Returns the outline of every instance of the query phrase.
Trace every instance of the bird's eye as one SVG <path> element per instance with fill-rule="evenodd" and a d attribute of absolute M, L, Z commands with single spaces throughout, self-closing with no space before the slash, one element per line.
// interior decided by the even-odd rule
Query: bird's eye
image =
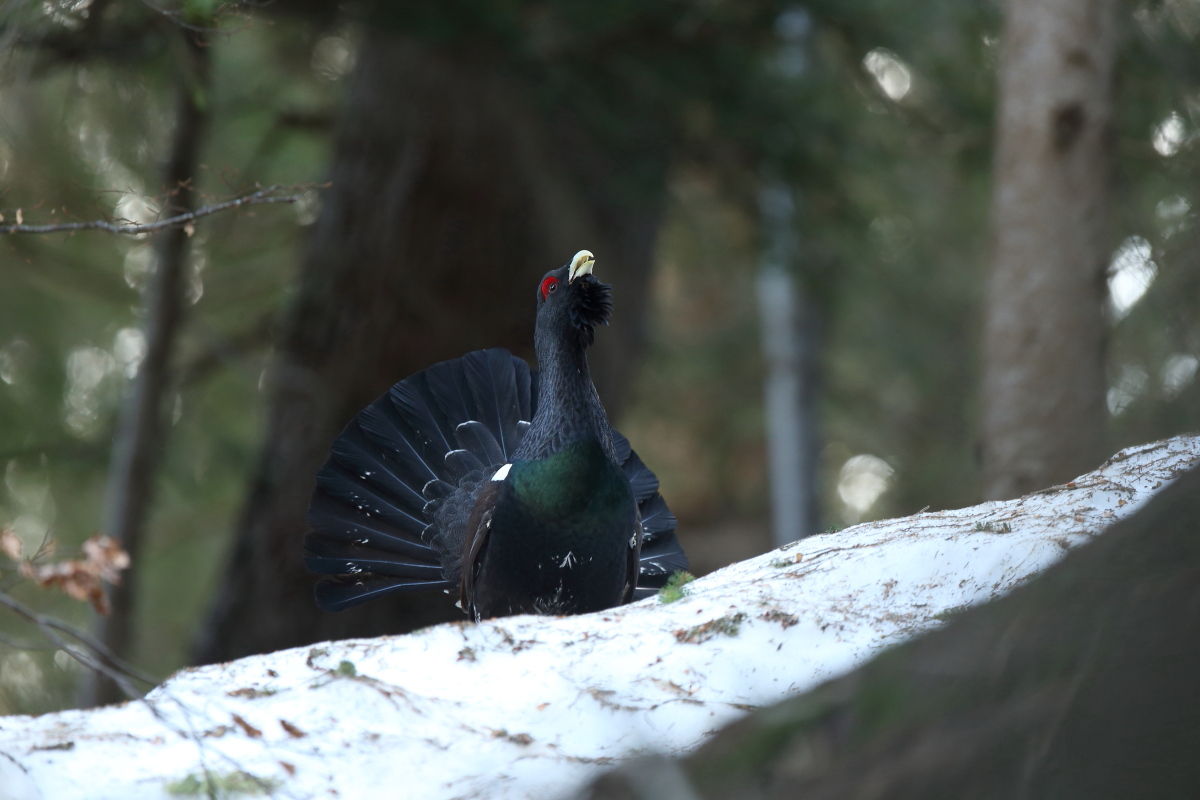
<path fill-rule="evenodd" d="M 542 282 L 540 290 L 543 300 L 548 299 L 549 294 L 555 291 L 558 287 L 559 283 L 559 279 L 553 276 L 547 276 Z"/>

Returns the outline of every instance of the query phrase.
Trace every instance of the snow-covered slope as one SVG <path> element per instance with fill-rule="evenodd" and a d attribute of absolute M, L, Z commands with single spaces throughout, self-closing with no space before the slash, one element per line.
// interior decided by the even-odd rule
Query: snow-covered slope
<path fill-rule="evenodd" d="M 644 751 L 684 752 L 745 711 L 799 692 L 855 667 L 881 649 L 935 626 L 954 611 L 1003 594 L 1132 511 L 1200 458 L 1200 437 L 1181 437 L 1120 452 L 1094 473 L 1024 498 L 867 524 L 806 539 L 689 583 L 684 598 L 666 605 L 656 598 L 612 611 L 570 618 L 518 617 L 480 624 L 449 624 L 403 636 L 329 643 L 182 671 L 140 701 L 96 710 L 0 719 L 0 798 L 155 798 L 184 795 L 207 796 L 206 775 L 218 796 L 241 791 L 286 797 L 545 798 L 569 793 L 603 767 Z"/>

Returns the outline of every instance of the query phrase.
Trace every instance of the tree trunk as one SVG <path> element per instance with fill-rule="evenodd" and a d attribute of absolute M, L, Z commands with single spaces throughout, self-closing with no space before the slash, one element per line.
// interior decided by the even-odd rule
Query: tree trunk
<path fill-rule="evenodd" d="M 985 302 L 982 416 L 983 492 L 989 498 L 1008 497 L 1068 479 L 1096 465 L 1103 449 L 1105 380 L 1103 363 L 1105 274 L 1109 242 L 1105 227 L 1109 192 L 1113 71 L 1115 47 L 1115 4 L 1110 0 L 1009 0 L 1001 64 L 993 213 L 993 255 Z"/>
<path fill-rule="evenodd" d="M 818 485 L 819 425 L 817 381 L 819 377 L 819 321 L 817 307 L 796 277 L 800 259 L 794 199 L 785 185 L 771 180 L 764 186 L 759 202 L 763 253 L 758 278 L 759 310 L 766 375 L 764 389 L 764 410 L 770 479 L 773 543 L 778 547 L 819 531 Z"/>
<path fill-rule="evenodd" d="M 394 596 L 334 615 L 317 611 L 301 557 L 306 511 L 316 473 L 338 431 L 354 413 L 397 380 L 429 364 L 483 347 L 503 345 L 524 356 L 530 353 L 536 279 L 585 246 L 597 254 L 597 274 L 616 288 L 614 326 L 599 333 L 593 364 L 597 383 L 611 413 L 619 403 L 643 335 L 644 300 L 664 191 L 665 151 L 651 148 L 640 153 L 638 167 L 659 176 L 651 191 L 630 197 L 615 186 L 620 165 L 563 112 L 539 113 L 519 84 L 485 65 L 420 47 L 402 37 L 377 30 L 364 36 L 335 139 L 331 184 L 301 266 L 298 293 L 285 326 L 270 380 L 266 436 L 211 615 L 197 642 L 196 660 L 210 662 L 324 639 L 400 632 L 462 616 L 443 595 Z"/>
<path fill-rule="evenodd" d="M 180 226 L 158 234 L 155 250 L 155 270 L 144 297 L 144 332 L 147 351 L 121 409 L 113 447 L 105 500 L 103 532 L 117 539 L 130 556 L 131 566 L 122 583 L 110 589 L 110 614 L 98 620 L 97 637 L 116 657 L 128 657 L 133 644 L 136 582 L 141 569 L 142 534 L 153 501 L 155 472 L 165 444 L 165 413 L 170 385 L 170 363 L 183 313 L 189 234 Z M 204 98 L 209 90 L 209 46 L 198 43 L 193 32 L 184 30 L 180 38 L 183 53 L 176 90 L 176 109 L 172 145 L 162 181 L 169 195 L 163 206 L 165 216 L 195 208 L 195 177 L 208 116 Z M 80 689 L 80 703 L 83 707 L 127 699 L 117 685 L 100 673 L 87 673 Z"/>

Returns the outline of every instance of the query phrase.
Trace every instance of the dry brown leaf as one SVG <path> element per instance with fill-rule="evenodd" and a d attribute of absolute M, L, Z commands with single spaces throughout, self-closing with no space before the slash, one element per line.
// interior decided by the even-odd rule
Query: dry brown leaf
<path fill-rule="evenodd" d="M 291 738 L 304 738 L 307 734 L 295 725 L 282 718 L 279 721 L 282 727 L 288 734 Z"/>
<path fill-rule="evenodd" d="M 89 602 L 100 614 L 107 614 L 109 609 L 100 579 L 85 561 L 70 560 L 51 564 L 35 565 L 25 561 L 21 565 L 21 574 L 33 580 L 45 588 L 57 588 L 76 600 Z"/>
<path fill-rule="evenodd" d="M 239 714 L 234 713 L 232 716 L 233 720 L 244 732 L 249 738 L 262 738 L 262 731 L 251 724 Z"/>
<path fill-rule="evenodd" d="M 105 535 L 94 535 L 84 542 L 82 548 L 88 564 L 92 565 L 98 576 L 103 580 L 114 585 L 120 583 L 120 572 L 128 567 L 130 563 L 130 557 L 113 538 Z"/>
<path fill-rule="evenodd" d="M 83 545 L 84 559 L 67 560 L 49 564 L 35 565 L 27 561 L 21 563 L 20 573 L 45 588 L 53 587 L 62 591 L 72 598 L 90 603 L 98 613 L 106 616 L 109 612 L 108 598 L 103 589 L 104 582 L 115 585 L 120 582 L 120 572 L 129 566 L 130 560 L 128 555 L 112 537 L 96 535 L 89 538 Z"/>
<path fill-rule="evenodd" d="M 19 537 L 10 528 L 4 528 L 0 530 L 0 551 L 9 558 L 14 561 L 20 561 L 22 557 L 22 543 Z"/>

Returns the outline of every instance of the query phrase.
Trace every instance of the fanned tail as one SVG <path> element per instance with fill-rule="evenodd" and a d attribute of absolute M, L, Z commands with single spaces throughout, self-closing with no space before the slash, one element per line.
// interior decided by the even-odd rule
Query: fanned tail
<path fill-rule="evenodd" d="M 317 604 L 325 610 L 338 611 L 395 591 L 441 589 L 458 590 L 466 518 L 476 489 L 501 465 L 510 461 L 533 416 L 537 377 L 524 361 L 497 347 L 439 363 L 402 380 L 354 417 L 334 442 L 330 456 L 319 472 L 309 511 L 310 530 L 305 539 L 305 566 L 322 576 L 316 587 Z M 642 522 L 643 540 L 635 599 L 657 592 L 673 572 L 687 568 L 687 559 L 675 535 L 676 520 L 658 491 L 659 483 L 619 432 L 612 430 L 617 459 L 630 482 Z"/>
<path fill-rule="evenodd" d="M 667 581 L 672 573 L 688 568 L 687 558 L 676 536 L 676 519 L 659 492 L 659 481 L 652 471 L 643 463 L 624 436 L 613 428 L 612 433 L 617 459 L 630 483 L 641 518 L 643 537 L 638 581 L 632 599 L 639 600 L 656 593 Z"/>
<path fill-rule="evenodd" d="M 459 359 L 438 363 L 401 381 L 353 418 L 335 441 L 329 458 L 320 471 L 309 511 L 310 530 L 305 539 L 305 566 L 323 576 L 316 586 L 316 601 L 323 610 L 337 611 L 394 591 L 456 588 L 461 567 L 461 530 L 439 518 L 438 511 L 445 498 L 474 490 L 493 471 L 508 460 L 532 418 L 530 370 L 524 361 L 499 348 L 469 353 Z"/>

